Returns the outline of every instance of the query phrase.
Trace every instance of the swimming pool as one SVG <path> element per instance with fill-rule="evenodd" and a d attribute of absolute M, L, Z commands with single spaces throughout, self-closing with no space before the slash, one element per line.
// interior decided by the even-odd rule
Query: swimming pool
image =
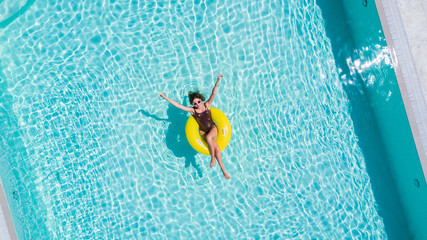
<path fill-rule="evenodd" d="M 387 239 L 383 221 L 378 212 L 365 162 L 350 114 L 350 103 L 339 76 L 330 42 L 325 30 L 321 9 L 312 1 L 293 1 L 266 3 L 261 1 L 224 2 L 198 1 L 193 2 L 93 1 L 28 2 L 21 16 L 2 24 L 0 29 L 1 125 L 1 174 L 19 238 L 107 238 L 117 239 L 140 238 L 244 238 L 328 239 L 357 238 Z M 224 180 L 217 166 L 209 169 L 209 159 L 193 151 L 185 139 L 184 127 L 187 115 L 159 100 L 156 93 L 163 92 L 182 103 L 187 103 L 186 93 L 196 88 L 209 95 L 215 77 L 220 71 L 225 77 L 213 104 L 228 115 L 234 130 L 229 147 L 223 152 L 224 164 L 231 177 L 230 181 Z"/>

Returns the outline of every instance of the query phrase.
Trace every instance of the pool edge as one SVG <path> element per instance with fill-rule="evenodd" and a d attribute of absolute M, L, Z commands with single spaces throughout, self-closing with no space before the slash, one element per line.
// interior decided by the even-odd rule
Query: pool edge
<path fill-rule="evenodd" d="M 0 180 L 0 206 L 2 211 L 0 213 L 0 218 L 1 222 L 0 227 L 0 231 L 5 239 L 17 240 L 18 239 L 16 233 L 12 219 L 8 205 L 3 186 L 1 179 Z M 9 234 L 5 236 L 3 234 Z"/>
<path fill-rule="evenodd" d="M 416 66 L 410 48 L 410 46 L 400 14 L 399 7 L 395 1 L 391 0 L 375 0 L 378 12 L 383 29 L 387 44 L 390 48 L 390 52 L 392 56 L 394 69 L 405 108 L 418 154 L 424 176 L 424 180 L 427 184 L 427 105 L 425 101 L 420 80 L 421 79 L 415 67 Z"/>

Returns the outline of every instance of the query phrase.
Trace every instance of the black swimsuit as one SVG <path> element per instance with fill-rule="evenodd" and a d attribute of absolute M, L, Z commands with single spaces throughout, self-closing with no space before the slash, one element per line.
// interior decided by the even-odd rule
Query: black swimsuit
<path fill-rule="evenodd" d="M 208 132 L 215 126 L 214 122 L 213 122 L 210 109 L 207 108 L 205 104 L 206 111 L 205 109 L 205 111 L 201 113 L 197 113 L 195 107 L 194 110 L 194 117 L 198 123 L 201 130 L 207 133 Z"/>

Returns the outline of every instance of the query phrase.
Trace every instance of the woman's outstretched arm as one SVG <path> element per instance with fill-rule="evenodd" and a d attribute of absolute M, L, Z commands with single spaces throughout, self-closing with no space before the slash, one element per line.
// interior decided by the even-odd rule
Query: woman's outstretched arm
<path fill-rule="evenodd" d="M 209 107 L 212 103 L 217 92 L 219 84 L 221 77 L 223 77 L 222 73 L 221 75 L 220 73 L 217 78 L 216 84 L 215 85 L 213 89 L 212 90 L 211 96 L 210 97 L 206 102 L 206 103 Z"/>
<path fill-rule="evenodd" d="M 193 108 L 184 106 L 173 100 L 166 97 L 163 93 L 159 93 L 159 97 L 162 97 L 163 98 L 174 106 L 182 110 L 192 113 L 194 110 Z"/>

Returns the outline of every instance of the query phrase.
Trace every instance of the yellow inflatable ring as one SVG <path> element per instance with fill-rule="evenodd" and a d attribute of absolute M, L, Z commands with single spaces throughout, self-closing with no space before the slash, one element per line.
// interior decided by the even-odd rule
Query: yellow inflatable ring
<path fill-rule="evenodd" d="M 215 122 L 218 129 L 218 135 L 216 140 L 222 152 L 227 146 L 231 138 L 231 126 L 229 121 L 225 114 L 220 110 L 216 108 L 211 107 L 210 110 L 211 110 L 212 120 Z M 187 139 L 191 146 L 198 152 L 206 155 L 210 155 L 207 143 L 201 138 L 199 131 L 199 126 L 197 122 L 193 116 L 190 116 L 186 124 L 185 130 Z"/>

